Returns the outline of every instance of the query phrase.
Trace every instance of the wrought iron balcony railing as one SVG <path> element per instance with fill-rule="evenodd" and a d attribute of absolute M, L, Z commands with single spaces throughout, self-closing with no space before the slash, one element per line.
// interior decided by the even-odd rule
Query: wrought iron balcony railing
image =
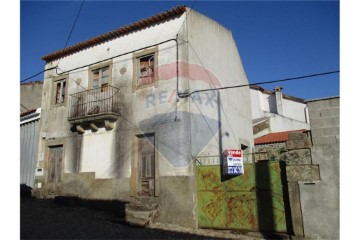
<path fill-rule="evenodd" d="M 121 96 L 120 89 L 112 86 L 107 86 L 105 87 L 88 90 L 70 95 L 70 107 L 69 111 L 68 120 L 73 123 L 78 122 L 86 121 L 88 119 L 104 119 L 108 117 L 115 118 L 120 114 L 120 110 Z"/>

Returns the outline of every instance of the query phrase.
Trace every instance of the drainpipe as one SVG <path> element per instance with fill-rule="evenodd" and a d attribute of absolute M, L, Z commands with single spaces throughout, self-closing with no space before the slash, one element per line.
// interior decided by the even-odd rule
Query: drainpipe
<path fill-rule="evenodd" d="M 274 90 L 275 92 L 276 102 L 276 106 L 277 114 L 284 116 L 283 100 L 283 96 L 281 91 L 282 91 L 283 88 L 279 86 L 277 86 L 277 88 L 276 86 Z"/>

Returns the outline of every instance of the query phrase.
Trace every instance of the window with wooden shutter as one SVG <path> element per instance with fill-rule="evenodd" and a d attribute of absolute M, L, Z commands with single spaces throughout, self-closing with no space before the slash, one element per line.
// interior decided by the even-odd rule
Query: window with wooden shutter
<path fill-rule="evenodd" d="M 101 92 L 103 92 L 107 90 L 109 82 L 109 67 L 104 67 L 92 71 L 93 76 L 92 77 L 93 84 L 93 88 L 100 88 L 101 86 Z"/>
<path fill-rule="evenodd" d="M 138 58 L 138 67 L 137 65 L 138 71 L 138 85 L 144 85 L 149 84 L 154 82 L 154 54 L 149 54 L 151 55 L 143 56 Z"/>

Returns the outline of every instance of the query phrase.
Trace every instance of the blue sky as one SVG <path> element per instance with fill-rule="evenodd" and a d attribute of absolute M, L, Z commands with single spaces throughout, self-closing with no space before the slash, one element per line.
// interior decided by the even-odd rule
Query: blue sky
<path fill-rule="evenodd" d="M 253 83 L 306 75 L 336 70 L 340 70 L 339 47 L 339 1 L 253 1 L 161 1 L 135 1 L 131 2 L 123 1 L 85 1 L 80 15 L 70 39 L 68 46 L 117 28 L 168 9 L 178 5 L 186 5 L 203 14 L 217 21 L 231 31 L 236 42 L 249 82 Z M 43 70 L 45 63 L 41 57 L 64 47 L 70 31 L 82 1 L 20 1 L 20 81 Z M 312 99 L 339 95 L 339 74 L 333 74 L 304 80 L 261 85 L 266 89 L 272 90 L 277 85 L 281 85 L 285 94 L 306 99 Z M 44 75 L 40 75 L 28 81 L 41 80 Z"/>

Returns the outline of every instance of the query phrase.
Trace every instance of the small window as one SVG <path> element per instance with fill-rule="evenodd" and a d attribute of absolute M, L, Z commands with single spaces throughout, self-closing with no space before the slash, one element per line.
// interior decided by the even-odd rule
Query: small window
<path fill-rule="evenodd" d="M 96 88 L 101 88 L 101 92 L 103 92 L 107 90 L 109 82 L 109 67 L 103 67 L 105 68 L 100 68 L 92 71 L 93 86 L 94 90 Z"/>
<path fill-rule="evenodd" d="M 55 104 L 63 104 L 65 102 L 66 98 L 66 80 L 65 80 L 54 81 L 55 85 Z"/>
<path fill-rule="evenodd" d="M 137 63 L 138 75 L 137 82 L 138 86 L 140 85 L 144 85 L 149 84 L 154 82 L 154 62 L 155 58 L 154 54 L 149 54 L 151 55 L 142 56 L 138 58 L 137 59 Z"/>

